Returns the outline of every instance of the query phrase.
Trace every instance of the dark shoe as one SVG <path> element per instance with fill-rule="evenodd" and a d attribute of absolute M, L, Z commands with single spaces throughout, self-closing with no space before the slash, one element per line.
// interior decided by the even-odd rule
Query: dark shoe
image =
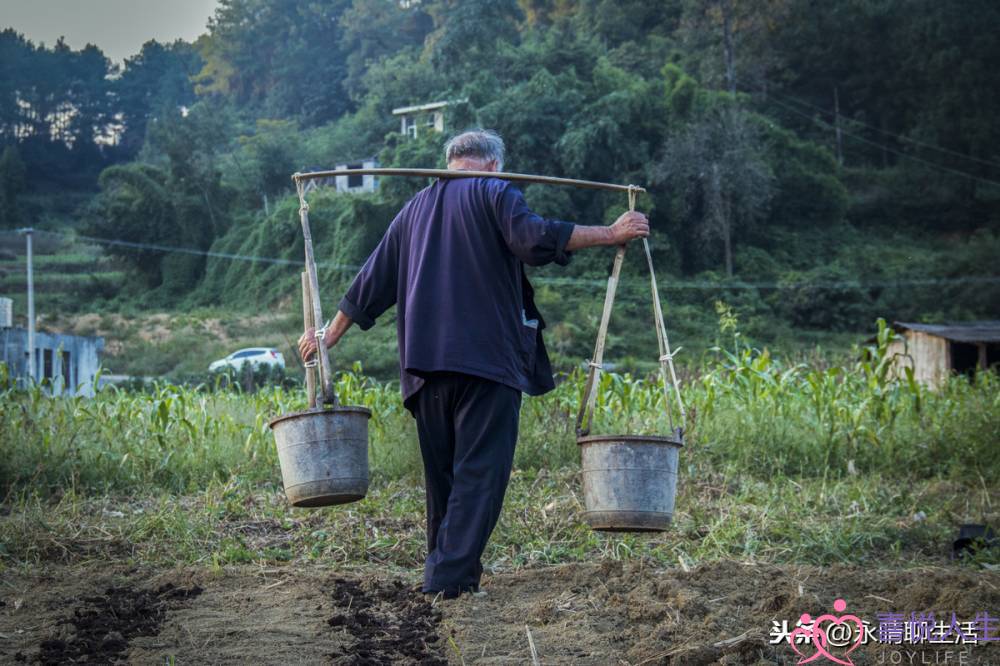
<path fill-rule="evenodd" d="M 435 597 L 439 595 L 444 599 L 453 599 L 458 598 L 461 594 L 466 593 L 475 594 L 479 592 L 479 584 L 471 584 L 464 586 L 443 588 L 443 590 L 423 590 L 424 594 Z"/>

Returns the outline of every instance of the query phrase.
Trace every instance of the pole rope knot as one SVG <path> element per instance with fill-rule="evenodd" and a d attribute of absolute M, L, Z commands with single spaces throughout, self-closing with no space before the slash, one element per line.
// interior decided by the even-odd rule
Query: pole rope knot
<path fill-rule="evenodd" d="M 683 347 L 678 347 L 670 352 L 664 354 L 659 357 L 660 362 L 672 361 L 682 348 Z"/>

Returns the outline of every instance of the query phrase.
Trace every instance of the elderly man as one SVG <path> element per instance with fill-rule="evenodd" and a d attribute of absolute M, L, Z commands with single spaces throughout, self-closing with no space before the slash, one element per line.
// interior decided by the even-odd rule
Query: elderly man
<path fill-rule="evenodd" d="M 327 326 L 323 343 L 332 348 L 354 323 L 366 331 L 385 310 L 396 304 L 403 403 L 416 419 L 426 482 L 427 554 L 422 591 L 450 598 L 478 590 L 482 571 L 480 559 L 498 518 L 512 466 L 522 393 L 539 396 L 555 387 L 541 332 L 545 326 L 522 266 L 569 263 L 571 251 L 589 247 L 621 245 L 650 233 L 645 215 L 628 211 L 609 226 L 585 226 L 542 218 L 530 210 L 517 186 L 496 177 L 438 179 L 404 205 L 340 302 L 337 314 Z M 452 138 L 445 147 L 449 170 L 503 171 L 504 144 L 493 131 L 468 131 Z M 307 331 L 299 341 L 300 353 L 307 359 L 316 351 L 314 331 Z"/>

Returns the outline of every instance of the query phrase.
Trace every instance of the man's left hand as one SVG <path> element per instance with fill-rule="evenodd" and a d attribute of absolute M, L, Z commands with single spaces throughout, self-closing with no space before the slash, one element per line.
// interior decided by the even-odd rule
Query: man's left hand
<path fill-rule="evenodd" d="M 315 327 L 310 327 L 303 333 L 298 342 L 298 347 L 300 355 L 303 361 L 307 361 L 317 352 L 316 333 Z"/>

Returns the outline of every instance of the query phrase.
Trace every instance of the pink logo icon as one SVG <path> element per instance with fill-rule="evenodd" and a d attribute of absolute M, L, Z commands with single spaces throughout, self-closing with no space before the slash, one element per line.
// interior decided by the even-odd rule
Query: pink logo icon
<path fill-rule="evenodd" d="M 845 666 L 855 666 L 849 655 L 860 646 L 864 638 L 864 629 L 862 621 L 853 614 L 845 614 L 838 617 L 831 614 L 823 614 L 814 620 L 807 612 L 800 617 L 801 624 L 810 626 L 800 626 L 789 632 L 789 641 L 792 648 L 801 658 L 796 664 L 800 665 L 809 663 L 823 657 L 831 662 Z M 856 637 L 842 656 L 836 656 L 829 651 L 831 646 L 828 633 L 832 627 L 839 625 L 851 626 L 847 623 L 852 623 L 857 627 Z M 801 651 L 795 640 L 798 635 L 806 638 L 809 642 L 803 645 L 811 645 L 815 648 L 816 652 L 808 656 Z M 833 608 L 838 614 L 846 610 L 846 602 L 842 599 L 835 599 Z M 850 634 L 856 633 L 851 629 Z"/>

